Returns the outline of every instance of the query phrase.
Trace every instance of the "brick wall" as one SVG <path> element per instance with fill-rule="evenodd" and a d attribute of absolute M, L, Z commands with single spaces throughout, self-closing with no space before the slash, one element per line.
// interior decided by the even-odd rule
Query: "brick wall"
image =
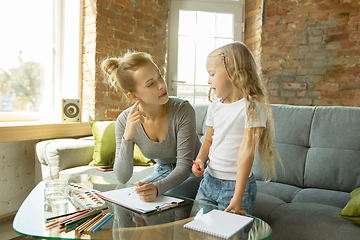
<path fill-rule="evenodd" d="M 267 86 L 270 97 L 269 98 L 272 103 L 279 103 L 301 105 L 327 105 L 360 106 L 360 31 L 359 27 L 360 21 L 360 4 L 358 0 L 266 0 L 254 2 L 263 2 L 263 23 L 261 38 L 261 63 L 263 72 L 269 81 Z"/>
<path fill-rule="evenodd" d="M 258 63 L 260 63 L 261 59 L 261 38 L 262 28 L 263 0 L 245 0 L 245 29 L 244 42 L 247 46 L 252 52 Z"/>
<path fill-rule="evenodd" d="M 333 105 L 360 106 L 360 26 L 360 6 L 359 1 L 353 0 L 245 0 L 245 36 L 244 41 L 254 54 L 262 69 L 264 76 L 268 81 L 267 86 L 270 102 L 300 105 Z M 161 67 L 166 66 L 167 30 L 167 0 L 84 0 L 84 17 L 82 102 L 83 112 L 83 121 L 92 120 L 114 120 L 122 110 L 128 106 L 120 94 L 111 89 L 103 82 L 103 77 L 98 65 L 108 56 L 117 56 L 126 49 L 131 49 L 149 52 L 153 55 L 157 64 Z"/>
<path fill-rule="evenodd" d="M 82 111 L 83 121 L 92 120 L 115 120 L 121 111 L 128 106 L 121 94 L 109 88 L 104 79 L 99 67 L 102 61 L 107 57 L 118 56 L 128 49 L 148 52 L 154 57 L 154 61 L 160 68 L 165 67 L 166 62 L 167 40 L 167 0 L 84 0 L 83 25 L 83 55 L 82 102 Z"/>

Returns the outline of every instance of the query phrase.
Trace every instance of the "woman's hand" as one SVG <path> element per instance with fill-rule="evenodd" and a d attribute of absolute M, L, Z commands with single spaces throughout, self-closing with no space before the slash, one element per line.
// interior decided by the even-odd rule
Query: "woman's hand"
<path fill-rule="evenodd" d="M 225 210 L 225 212 L 234 212 L 238 214 L 243 214 L 243 215 L 247 213 L 243 208 L 242 210 L 242 199 L 238 198 L 239 197 L 234 196 L 231 200 L 229 205 L 228 206 Z"/>
<path fill-rule="evenodd" d="M 193 172 L 195 176 L 200 177 L 202 177 L 204 173 L 205 169 L 204 168 L 204 163 L 199 159 L 197 159 L 194 163 L 192 167 L 192 172 Z M 199 166 L 200 170 L 198 168 Z"/>
<path fill-rule="evenodd" d="M 133 222 L 137 225 L 135 226 L 138 227 L 146 226 L 147 224 L 145 220 L 141 215 L 137 214 L 133 214 L 133 219 L 132 217 Z"/>
<path fill-rule="evenodd" d="M 135 134 L 136 126 L 140 123 L 144 123 L 145 121 L 146 114 L 145 113 L 140 111 L 136 111 L 136 107 L 139 105 L 140 101 L 137 101 L 133 106 L 127 118 L 127 122 L 123 137 L 125 141 L 131 141 L 133 138 Z"/>
<path fill-rule="evenodd" d="M 156 186 L 152 183 L 144 183 L 139 181 L 137 184 L 138 184 L 138 187 L 135 189 L 137 194 L 139 195 L 140 199 L 141 200 L 145 202 L 153 202 L 155 199 L 157 195 L 157 190 Z"/>

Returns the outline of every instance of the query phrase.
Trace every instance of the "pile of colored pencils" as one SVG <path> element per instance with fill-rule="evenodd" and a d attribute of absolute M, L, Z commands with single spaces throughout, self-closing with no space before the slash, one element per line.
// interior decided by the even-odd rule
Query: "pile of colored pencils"
<path fill-rule="evenodd" d="M 92 210 L 86 209 L 88 210 L 83 210 L 47 219 L 48 221 L 60 218 L 60 219 L 45 226 L 48 229 L 54 227 L 59 226 L 59 228 L 63 230 L 68 231 L 74 230 L 80 232 L 78 233 L 85 232 L 94 232 L 98 230 L 102 226 L 114 215 L 110 213 L 104 214 L 103 211 L 109 207 L 98 209 Z"/>

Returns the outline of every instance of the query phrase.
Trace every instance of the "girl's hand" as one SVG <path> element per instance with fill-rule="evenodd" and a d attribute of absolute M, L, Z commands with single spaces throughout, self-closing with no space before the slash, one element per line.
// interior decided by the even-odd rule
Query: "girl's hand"
<path fill-rule="evenodd" d="M 135 134 L 136 126 L 140 123 L 144 123 L 145 121 L 146 114 L 144 112 L 138 111 L 135 112 L 137 106 L 139 105 L 140 101 L 137 101 L 133 106 L 127 118 L 127 122 L 123 137 L 125 141 L 131 141 L 133 138 Z"/>
<path fill-rule="evenodd" d="M 140 199 L 141 200 L 145 202 L 153 202 L 156 198 L 157 194 L 157 190 L 156 186 L 152 183 L 144 183 L 139 181 L 137 184 L 138 184 L 138 186 L 135 190 L 138 195 L 139 195 Z"/>
<path fill-rule="evenodd" d="M 200 177 L 202 177 L 204 173 L 205 169 L 204 168 L 204 163 L 199 159 L 197 159 L 194 163 L 192 167 L 192 172 L 193 172 L 195 176 Z M 201 169 L 199 171 L 198 167 Z M 199 165 L 197 166 L 195 165 Z"/>
<path fill-rule="evenodd" d="M 230 202 L 230 203 L 226 209 L 225 208 L 225 212 L 236 212 L 234 213 L 245 215 L 247 212 L 243 209 L 242 208 L 242 199 L 241 199 L 234 197 L 233 197 Z"/>

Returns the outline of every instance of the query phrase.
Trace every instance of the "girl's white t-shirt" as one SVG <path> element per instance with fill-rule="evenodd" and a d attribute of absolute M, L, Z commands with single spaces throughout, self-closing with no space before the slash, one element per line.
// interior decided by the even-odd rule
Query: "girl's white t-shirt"
<path fill-rule="evenodd" d="M 209 160 L 207 170 L 214 177 L 227 180 L 236 180 L 237 170 L 237 157 L 242 140 L 244 136 L 245 128 L 248 128 L 246 110 L 246 102 L 244 98 L 238 101 L 231 103 L 222 103 L 219 98 L 216 98 L 209 107 L 207 116 L 206 125 L 214 128 L 214 133 L 211 146 L 209 152 Z M 255 108 L 258 118 L 257 123 L 253 118 L 250 123 L 250 127 L 266 127 L 267 116 L 259 103 L 251 99 L 255 104 Z"/>

